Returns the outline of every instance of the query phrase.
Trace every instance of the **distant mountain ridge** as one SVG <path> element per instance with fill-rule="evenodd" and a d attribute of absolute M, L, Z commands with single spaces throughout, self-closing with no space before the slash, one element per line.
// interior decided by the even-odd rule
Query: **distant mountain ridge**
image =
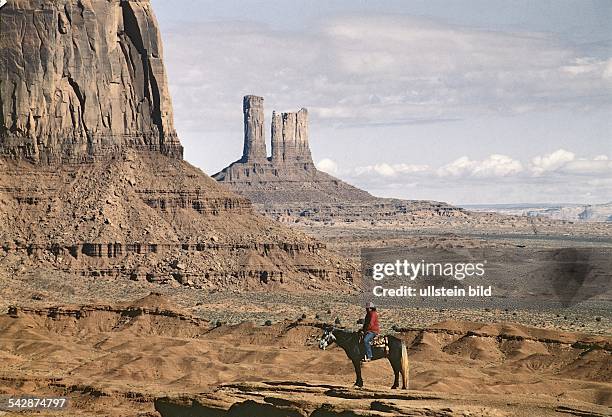
<path fill-rule="evenodd" d="M 535 204 L 531 203 L 527 204 L 496 204 L 488 205 L 484 204 L 472 205 L 464 205 L 463 207 L 469 210 L 479 212 L 493 212 L 510 215 L 518 215 L 532 217 L 545 217 L 557 220 L 589 222 L 612 222 L 612 202 L 598 204 L 577 204 L 567 203 L 555 204 L 549 203 Z"/>

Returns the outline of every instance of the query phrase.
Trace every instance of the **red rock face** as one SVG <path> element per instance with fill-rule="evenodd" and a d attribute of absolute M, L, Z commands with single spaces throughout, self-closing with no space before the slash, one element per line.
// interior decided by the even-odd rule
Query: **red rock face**
<path fill-rule="evenodd" d="M 328 288 L 351 289 L 353 284 L 354 266 L 325 249 L 324 244 L 253 212 L 250 201 L 234 194 L 185 161 L 152 152 L 127 150 L 124 157 L 84 164 L 43 165 L 0 157 L 0 276 L 26 275 L 35 270 L 50 274 L 62 273 L 70 277 L 113 277 L 164 284 L 178 284 L 205 289 L 319 290 Z"/>
<path fill-rule="evenodd" d="M 127 148 L 150 150 L 181 158 L 182 149 L 173 126 L 172 107 L 168 91 L 160 37 L 156 20 L 148 0 L 136 1 L 15 0 L 8 3 L 0 13 L 1 38 L 0 103 L 0 154 L 41 163 L 67 162 L 76 163 L 105 158 Z"/>

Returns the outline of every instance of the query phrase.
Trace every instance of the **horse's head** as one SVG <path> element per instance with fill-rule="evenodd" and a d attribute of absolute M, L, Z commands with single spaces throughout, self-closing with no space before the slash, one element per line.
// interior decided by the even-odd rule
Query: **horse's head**
<path fill-rule="evenodd" d="M 324 350 L 336 340 L 336 338 L 333 333 L 334 328 L 325 328 L 322 336 L 319 341 L 319 348 L 323 350 Z"/>

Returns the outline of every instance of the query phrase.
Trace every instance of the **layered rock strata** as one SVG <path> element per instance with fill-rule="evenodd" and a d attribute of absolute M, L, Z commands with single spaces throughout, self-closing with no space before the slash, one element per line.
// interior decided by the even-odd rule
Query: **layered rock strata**
<path fill-rule="evenodd" d="M 328 251 L 324 244 L 255 213 L 249 200 L 235 195 L 186 162 L 153 152 L 130 150 L 121 158 L 87 164 L 37 165 L 27 162 L 0 158 L 0 274 L 7 276 L 33 276 L 62 273 L 92 278 L 122 278 L 162 284 L 182 285 L 211 290 L 283 289 L 287 291 L 352 288 L 355 270 L 351 264 Z"/>

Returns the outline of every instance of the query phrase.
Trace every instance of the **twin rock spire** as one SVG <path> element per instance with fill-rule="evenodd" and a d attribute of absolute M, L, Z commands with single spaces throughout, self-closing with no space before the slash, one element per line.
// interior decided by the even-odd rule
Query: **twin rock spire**
<path fill-rule="evenodd" d="M 264 116 L 263 97 L 248 95 L 243 98 L 244 130 L 244 143 L 243 154 L 240 162 L 244 163 L 251 162 L 270 162 L 274 165 L 280 165 L 288 163 L 300 163 L 313 164 L 308 140 L 308 111 L 304 107 L 297 112 L 278 113 L 274 111 L 272 115 L 271 132 L 271 139 L 272 153 L 270 158 L 267 154 L 264 125 Z"/>

